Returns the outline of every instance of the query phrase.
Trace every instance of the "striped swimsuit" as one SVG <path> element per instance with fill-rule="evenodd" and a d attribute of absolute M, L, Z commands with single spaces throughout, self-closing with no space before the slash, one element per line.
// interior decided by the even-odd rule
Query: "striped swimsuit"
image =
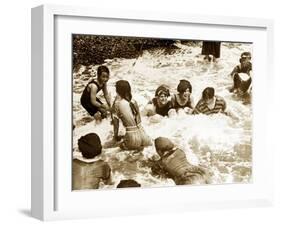
<path fill-rule="evenodd" d="M 207 104 L 206 104 L 204 100 L 201 99 L 197 104 L 195 108 L 193 113 L 195 114 L 199 114 L 200 113 L 208 115 L 213 114 L 220 113 L 224 113 L 224 112 L 226 108 L 226 103 L 224 99 L 218 96 L 216 96 L 216 100 L 215 105 L 213 109 L 210 109 Z"/>

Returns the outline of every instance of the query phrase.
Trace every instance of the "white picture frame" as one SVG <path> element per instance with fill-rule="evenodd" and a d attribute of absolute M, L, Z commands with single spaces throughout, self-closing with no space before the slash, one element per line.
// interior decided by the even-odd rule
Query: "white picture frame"
<path fill-rule="evenodd" d="M 268 119 L 266 109 L 269 109 L 272 103 L 269 97 L 272 92 L 273 76 L 272 66 L 273 50 L 273 24 L 271 20 L 249 18 L 205 16 L 167 13 L 140 12 L 93 9 L 89 8 L 51 5 L 44 5 L 32 9 L 32 187 L 32 193 L 31 210 L 32 216 L 42 220 L 49 220 L 137 214 L 184 211 L 202 209 L 250 207 L 272 205 L 273 201 L 273 178 L 268 176 L 273 170 L 273 151 L 270 147 L 270 132 L 266 123 Z M 70 74 L 71 68 L 60 71 L 58 62 L 61 62 L 57 56 L 58 52 L 65 52 L 64 60 L 72 62 L 70 49 L 59 46 L 56 38 L 67 37 L 76 26 L 84 32 L 82 24 L 87 22 L 96 24 L 102 34 L 120 34 L 157 37 L 166 37 L 167 29 L 160 30 L 158 35 L 152 27 L 175 27 L 179 34 L 188 27 L 194 28 L 190 35 L 194 39 L 203 40 L 207 34 L 195 32 L 197 28 L 219 29 L 217 33 L 209 33 L 210 40 L 218 40 L 222 37 L 230 41 L 237 41 L 237 35 L 227 31 L 233 29 L 241 32 L 240 41 L 252 41 L 254 45 L 256 72 L 254 82 L 255 86 L 253 102 L 253 182 L 249 184 L 238 184 L 199 186 L 184 186 L 143 189 L 139 190 L 131 189 L 105 191 L 77 192 L 71 192 L 71 170 L 69 166 L 71 158 L 70 149 L 71 143 L 67 137 L 71 136 L 71 104 L 69 91 L 71 84 L 66 76 Z M 125 33 L 126 27 L 119 29 L 113 28 L 109 30 L 101 30 L 104 21 L 112 23 L 123 23 L 140 26 L 143 30 L 136 28 Z M 66 141 L 57 140 L 58 131 L 64 129 Z M 61 109 L 67 109 L 64 122 L 60 121 Z M 62 104 L 62 100 L 66 100 L 64 104 Z"/>

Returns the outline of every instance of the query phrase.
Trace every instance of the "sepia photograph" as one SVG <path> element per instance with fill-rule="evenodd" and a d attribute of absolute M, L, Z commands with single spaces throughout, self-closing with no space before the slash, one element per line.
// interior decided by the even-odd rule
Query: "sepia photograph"
<path fill-rule="evenodd" d="M 252 183 L 252 71 L 253 43 L 245 42 L 230 42 L 226 40 L 209 40 L 171 39 L 139 37 L 111 36 L 80 34 L 72 34 L 72 85 L 72 190 L 79 190 L 133 188 L 146 188 L 183 185 L 207 185 Z"/>

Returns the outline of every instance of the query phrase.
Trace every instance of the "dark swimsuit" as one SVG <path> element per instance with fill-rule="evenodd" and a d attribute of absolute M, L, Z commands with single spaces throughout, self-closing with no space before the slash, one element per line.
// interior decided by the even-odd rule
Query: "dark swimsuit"
<path fill-rule="evenodd" d="M 156 113 L 163 116 L 168 116 L 168 113 L 171 108 L 172 108 L 172 104 L 171 101 L 168 101 L 167 104 L 161 107 L 159 106 L 156 98 L 154 98 L 153 97 L 152 102 L 156 109 Z"/>
<path fill-rule="evenodd" d="M 93 83 L 98 87 L 96 94 L 97 93 L 102 89 L 103 89 L 103 85 L 101 88 L 98 84 L 97 81 L 93 80 L 89 82 L 85 88 L 82 94 L 80 101 L 81 104 L 90 115 L 93 116 L 99 111 L 99 108 L 95 106 L 91 103 L 91 94 L 89 90 L 88 92 L 88 86 Z M 101 104 L 104 104 L 97 98 L 96 97 L 96 101 Z"/>
<path fill-rule="evenodd" d="M 192 108 L 190 98 L 189 99 L 184 105 L 182 105 L 178 103 L 176 93 L 174 96 L 175 100 L 174 105 L 173 107 L 178 110 L 178 109 L 188 107 L 188 108 Z"/>
<path fill-rule="evenodd" d="M 246 81 L 242 81 L 239 75 L 239 73 L 245 73 L 249 75 L 251 70 L 252 70 L 252 65 L 251 63 L 246 67 L 241 68 L 241 66 L 236 66 L 231 74 L 233 75 L 234 89 L 240 89 L 244 94 L 247 91 L 250 86 L 252 81 L 251 77 Z"/>

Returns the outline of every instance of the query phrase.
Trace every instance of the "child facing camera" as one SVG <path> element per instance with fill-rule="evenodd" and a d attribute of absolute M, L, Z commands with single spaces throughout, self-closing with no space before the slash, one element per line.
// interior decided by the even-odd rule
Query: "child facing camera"
<path fill-rule="evenodd" d="M 96 118 L 106 118 L 108 110 L 109 112 L 110 110 L 111 105 L 110 101 L 110 98 L 108 94 L 107 85 L 108 79 L 109 81 L 109 73 L 110 75 L 109 69 L 105 66 L 99 66 L 97 70 L 97 79 L 93 79 L 88 83 L 83 92 L 80 100 L 81 104 L 88 113 Z M 107 105 L 101 102 L 101 101 L 97 96 L 97 95 L 100 90 L 102 90 L 106 101 Z"/>
<path fill-rule="evenodd" d="M 243 52 L 239 60 L 240 64 L 236 66 L 233 70 L 230 75 L 233 77 L 233 86 L 230 90 L 230 92 L 233 92 L 238 91 L 242 93 L 243 94 L 250 91 L 251 90 L 252 76 L 252 72 L 251 53 L 249 52 Z"/>
<path fill-rule="evenodd" d="M 192 91 L 192 87 L 191 83 L 187 80 L 180 80 L 180 81 L 177 87 L 178 94 L 174 94 L 172 97 L 172 105 L 176 112 L 184 111 L 186 113 L 191 114 L 193 110 L 194 106 L 194 103 L 193 98 L 191 95 Z"/>
<path fill-rule="evenodd" d="M 170 93 L 168 87 L 164 85 L 160 85 L 156 90 L 155 93 L 155 97 L 150 100 L 143 110 L 142 115 L 150 117 L 150 122 L 152 122 L 156 123 L 161 121 L 163 117 L 169 117 L 173 115 L 174 113 L 172 107 L 172 103 L 170 99 L 169 101 Z"/>

